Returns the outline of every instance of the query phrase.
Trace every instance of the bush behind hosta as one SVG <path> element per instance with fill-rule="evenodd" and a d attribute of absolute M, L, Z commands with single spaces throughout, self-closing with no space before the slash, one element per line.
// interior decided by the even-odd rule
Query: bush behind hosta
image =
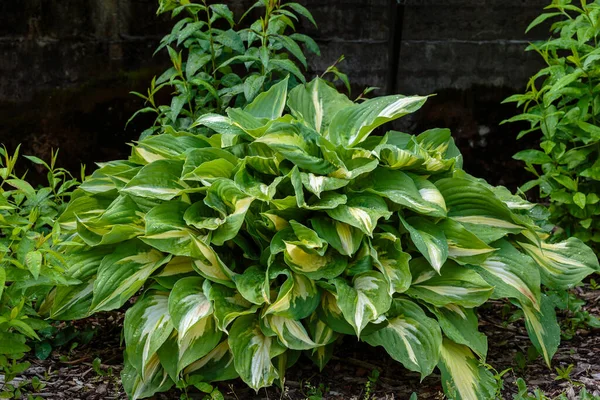
<path fill-rule="evenodd" d="M 541 283 L 567 289 L 600 267 L 594 253 L 577 238 L 550 245 L 541 227 L 547 215 L 546 210 L 463 172 L 461 156 L 447 129 L 434 129 L 415 135 L 391 131 L 380 137 L 372 134 L 377 127 L 420 109 L 427 97 L 386 96 L 355 103 L 319 78 L 288 91 L 287 79 L 258 95 L 246 108 L 228 108 L 227 115 L 207 114 L 193 122 L 207 133 L 197 135 L 167 127 L 162 135 L 145 138 L 134 145 L 129 159 L 104 163 L 81 186 L 59 221 L 61 230 L 69 234 L 68 260 L 70 276 L 82 282 L 75 286 L 59 286 L 50 296 L 52 318 L 76 320 L 100 311 L 119 309 L 133 297 L 135 304 L 126 312 L 124 386 L 132 399 L 146 397 L 167 388 L 241 378 L 255 390 L 283 380 L 285 372 L 303 353 L 323 369 L 342 335 L 351 335 L 385 350 L 408 369 L 426 376 L 438 367 L 447 394 L 452 398 L 475 399 L 492 398 L 496 392 L 494 376 L 482 365 L 487 353 L 487 338 L 479 332 L 475 309 L 490 299 L 508 299 L 523 310 L 531 341 L 549 364 L 561 337 L 552 304 L 540 291 Z"/>

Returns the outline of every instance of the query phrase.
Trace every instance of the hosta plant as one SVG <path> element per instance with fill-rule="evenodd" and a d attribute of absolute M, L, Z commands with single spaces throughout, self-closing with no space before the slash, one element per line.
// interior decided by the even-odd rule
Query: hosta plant
<path fill-rule="evenodd" d="M 220 113 L 230 105 L 241 107 L 253 100 L 260 92 L 291 74 L 291 82 L 306 82 L 302 70 L 307 68 L 307 61 L 303 48 L 315 54 L 320 54 L 318 45 L 308 36 L 294 31 L 301 16 L 316 25 L 311 13 L 303 6 L 297 3 L 278 0 L 259 0 L 237 19 L 226 4 L 209 4 L 204 0 L 195 4 L 187 0 L 159 0 L 158 14 L 170 12 L 173 18 L 180 18 L 170 33 L 162 39 L 157 51 L 167 49 L 172 66 L 159 77 L 153 80 L 147 94 L 132 92 L 146 101 L 147 106 L 136 113 L 156 113 L 155 125 L 143 132 L 142 137 L 161 131 L 167 126 L 177 129 L 188 128 L 198 116 L 210 112 Z M 170 105 L 160 105 L 155 94 L 165 86 L 173 92 Z M 255 22 L 249 21 L 254 12 L 261 16 Z"/>
<path fill-rule="evenodd" d="M 179 130 L 137 141 L 128 160 L 105 163 L 83 183 L 59 221 L 61 230 L 70 234 L 69 243 L 80 243 L 68 253 L 71 276 L 82 283 L 75 286 L 60 286 L 51 294 L 53 318 L 71 319 L 118 308 L 133 299 L 134 305 L 126 311 L 124 334 L 126 345 L 123 383 L 131 398 L 143 398 L 170 387 L 202 384 L 239 377 L 255 390 L 283 380 L 285 372 L 303 353 L 323 369 L 343 334 L 382 348 L 409 370 L 428 376 L 437 366 L 449 397 L 480 400 L 494 395 L 494 376 L 482 365 L 487 353 L 487 338 L 479 332 L 475 309 L 490 299 L 509 299 L 523 310 L 531 339 L 548 364 L 559 343 L 559 331 L 551 302 L 539 292 L 541 282 L 567 288 L 599 268 L 595 255 L 577 238 L 549 245 L 537 222 L 545 218 L 544 210 L 462 171 L 462 159 L 447 129 L 434 129 L 415 135 L 391 131 L 382 136 L 372 135 L 376 127 L 420 109 L 427 97 L 386 96 L 355 103 L 320 79 L 290 89 L 285 79 L 257 97 L 246 108 L 229 108 L 226 115 L 204 114 L 192 124 L 211 130 L 206 136 Z"/>
<path fill-rule="evenodd" d="M 19 148 L 11 155 L 3 146 L 0 150 L 0 374 L 4 375 L 4 382 L 12 381 L 14 375 L 28 368 L 29 364 L 19 361 L 24 354 L 30 350 L 27 339 L 35 340 L 39 338 L 37 331 L 49 327 L 48 323 L 38 317 L 37 309 L 49 290 L 57 284 L 71 284 L 77 282 L 65 278 L 63 273 L 66 267 L 63 257 L 53 249 L 53 245 L 59 238 L 59 232 L 53 229 L 56 218 L 61 214 L 73 188 L 79 183 L 65 170 L 55 166 L 56 154 L 53 155 L 50 165 L 36 157 L 25 157 L 47 171 L 48 187 L 35 188 L 23 177 L 17 175 L 15 168 L 19 159 Z"/>
<path fill-rule="evenodd" d="M 534 131 L 541 135 L 540 150 L 529 149 L 519 152 L 513 157 L 526 162 L 528 171 L 535 175 L 535 179 L 525 184 L 521 189 L 527 191 L 539 186 L 539 194 L 550 201 L 551 220 L 561 228 L 556 235 L 559 239 L 575 236 L 590 244 L 596 251 L 600 250 L 600 49 L 598 42 L 600 36 L 600 1 L 590 2 L 582 1 L 575 4 L 569 0 L 555 0 L 546 8 L 548 12 L 542 14 L 531 23 L 529 29 L 549 19 L 558 19 L 551 27 L 552 36 L 548 41 L 531 44 L 527 49 L 541 54 L 546 66 L 529 80 L 526 93 L 512 96 L 505 101 L 517 102 L 524 112 L 508 121 L 527 121 L 531 126 L 520 133 L 519 137 Z"/>

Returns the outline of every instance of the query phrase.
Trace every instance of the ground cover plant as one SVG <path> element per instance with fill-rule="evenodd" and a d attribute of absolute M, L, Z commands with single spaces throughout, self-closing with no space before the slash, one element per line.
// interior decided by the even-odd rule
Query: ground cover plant
<path fill-rule="evenodd" d="M 37 311 L 46 295 L 55 285 L 75 283 L 63 274 L 67 267 L 62 256 L 53 249 L 53 245 L 60 240 L 60 232 L 54 229 L 54 222 L 64 209 L 73 187 L 79 183 L 68 171 L 56 167 L 56 154 L 52 154 L 50 165 L 36 157 L 26 157 L 36 165 L 47 170 L 48 185 L 37 189 L 30 185 L 25 178 L 17 175 L 16 169 L 19 158 L 19 148 L 12 155 L 4 148 L 0 148 L 0 325 L 0 372 L 4 377 L 4 383 L 11 381 L 13 377 L 27 369 L 30 363 L 20 361 L 25 353 L 31 349 L 26 340 L 39 340 L 40 331 L 50 328 L 49 323 L 40 318 Z M 11 388 L 4 384 L 0 388 L 0 397 Z"/>
<path fill-rule="evenodd" d="M 535 175 L 535 179 L 525 184 L 521 189 L 524 193 L 538 186 L 541 198 L 550 201 L 551 221 L 561 228 L 554 234 L 560 239 L 575 236 L 586 242 L 596 250 L 600 250 L 600 130 L 598 123 L 600 112 L 599 84 L 600 80 L 600 48 L 597 43 L 600 32 L 600 2 L 554 0 L 547 8 L 547 12 L 542 14 L 531 23 L 528 30 L 550 19 L 557 20 L 551 26 L 552 37 L 547 41 L 533 43 L 526 50 L 538 52 L 547 65 L 529 80 L 526 93 L 512 96 L 504 101 L 516 102 L 524 112 L 508 121 L 527 121 L 531 126 L 519 134 L 519 138 L 532 132 L 541 133 L 540 150 L 529 149 L 519 152 L 514 157 L 527 163 L 527 170 Z"/>
<path fill-rule="evenodd" d="M 270 88 L 273 84 L 291 74 L 290 85 L 306 82 L 302 70 L 307 68 L 307 59 L 302 47 L 314 54 L 320 54 L 319 47 L 311 37 L 294 31 L 301 16 L 317 26 L 311 14 L 302 4 L 277 0 L 259 0 L 237 20 L 227 4 L 209 4 L 204 0 L 200 4 L 182 0 L 159 0 L 158 14 L 170 12 L 173 18 L 180 18 L 170 33 L 163 38 L 156 52 L 167 49 L 173 66 L 152 82 L 147 94 L 132 92 L 146 101 L 147 106 L 136 113 L 152 113 L 157 115 L 154 126 L 143 132 L 142 137 L 161 131 L 166 126 L 171 126 L 175 129 L 189 129 L 194 120 L 202 114 L 211 112 L 222 113 L 229 105 L 240 107 L 249 103 L 264 89 Z M 170 105 L 160 105 L 155 96 L 164 87 L 174 89 Z M 248 21 L 254 12 L 262 12 L 261 16 L 254 22 Z"/>
<path fill-rule="evenodd" d="M 427 97 L 386 96 L 355 103 L 320 78 L 288 90 L 287 78 L 262 93 L 244 108 L 228 108 L 226 115 L 204 114 L 191 125 L 204 129 L 202 134 L 171 130 L 136 142 L 129 159 L 105 163 L 80 186 L 58 224 L 72 245 L 66 250 L 72 276 L 82 283 L 57 287 L 52 294 L 51 317 L 59 319 L 83 318 L 95 312 L 120 308 L 132 298 L 136 301 L 125 315 L 126 366 L 121 378 L 130 397 L 143 398 L 176 385 L 181 388 L 240 377 L 255 390 L 284 380 L 285 370 L 304 353 L 323 369 L 341 335 L 352 335 L 374 346 L 381 346 L 406 368 L 426 376 L 438 367 L 448 397 L 474 399 L 494 397 L 497 389 L 495 376 L 483 365 L 487 350 L 487 338 L 479 332 L 475 309 L 490 299 L 507 298 L 523 310 L 530 340 L 549 365 L 561 337 L 552 302 L 539 290 L 542 283 L 557 288 L 568 288 L 599 268 L 595 254 L 576 237 L 557 243 L 546 243 L 546 210 L 463 172 L 462 159 L 447 129 L 434 129 L 415 135 L 391 131 L 382 136 L 372 134 L 378 126 L 420 109 Z"/>

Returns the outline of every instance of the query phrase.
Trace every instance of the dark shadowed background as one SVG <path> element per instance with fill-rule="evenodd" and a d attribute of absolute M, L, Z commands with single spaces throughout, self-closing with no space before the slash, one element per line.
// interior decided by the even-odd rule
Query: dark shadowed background
<path fill-rule="evenodd" d="M 541 68 L 541 58 L 524 50 L 529 41 L 548 38 L 546 25 L 525 35 L 526 26 L 540 13 L 549 0 L 298 0 L 314 14 L 319 30 L 304 21 L 297 29 L 312 36 L 321 46 L 322 57 L 310 59 L 310 76 L 320 73 L 343 53 L 347 59 L 341 66 L 353 83 L 353 96 L 358 95 L 365 86 L 379 86 L 379 93 L 436 94 L 419 113 L 401 121 L 396 127 L 413 134 L 435 126 L 451 128 L 465 158 L 467 171 L 513 189 L 527 178 L 520 164 L 511 160 L 511 155 L 535 142 L 515 141 L 518 125 L 498 125 L 500 121 L 515 114 L 514 105 L 500 105 L 501 100 L 514 93 L 522 92 L 529 77 Z M 94 162 L 128 157 L 128 143 L 152 122 L 141 117 L 124 129 L 126 121 L 142 104 L 140 99 L 128 94 L 130 90 L 144 91 L 152 77 L 161 73 L 170 64 L 166 52 L 151 56 L 161 37 L 170 31 L 172 24 L 168 16 L 155 16 L 157 0 L 5 0 L 0 2 L 0 142 L 12 149 L 20 142 L 24 153 L 48 158 L 52 148 L 60 148 L 60 163 L 76 172 L 82 162 L 91 170 Z M 223 1 L 238 11 L 255 1 Z"/>

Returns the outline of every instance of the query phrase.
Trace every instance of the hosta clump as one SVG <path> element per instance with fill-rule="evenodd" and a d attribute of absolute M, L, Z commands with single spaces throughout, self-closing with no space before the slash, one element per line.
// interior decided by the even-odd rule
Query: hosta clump
<path fill-rule="evenodd" d="M 193 122 L 214 132 L 206 136 L 175 132 L 138 141 L 129 160 L 106 163 L 83 183 L 59 223 L 81 246 L 70 253 L 71 272 L 82 284 L 56 288 L 51 316 L 58 318 L 81 318 L 94 312 L 120 308 L 143 287 L 144 291 L 125 315 L 126 364 L 122 379 L 129 394 L 136 399 L 171 387 L 240 378 L 255 389 L 273 384 L 303 353 L 323 369 L 341 335 L 351 335 L 385 350 L 406 368 L 426 376 L 439 367 L 448 394 L 467 399 L 492 398 L 494 377 L 480 363 L 486 358 L 487 338 L 478 331 L 474 309 L 491 298 L 508 298 L 523 309 L 531 339 L 548 363 L 558 345 L 559 332 L 551 302 L 539 292 L 541 281 L 567 288 L 599 267 L 594 254 L 576 238 L 550 245 L 535 221 L 544 219 L 543 209 L 470 176 L 461 170 L 462 159 L 447 129 L 433 129 L 416 136 L 393 131 L 381 136 L 371 135 L 376 127 L 421 108 L 426 97 L 389 96 L 353 103 L 321 79 L 289 90 L 285 80 L 260 95 L 244 109 L 229 108 L 226 116 L 207 114 Z"/>

